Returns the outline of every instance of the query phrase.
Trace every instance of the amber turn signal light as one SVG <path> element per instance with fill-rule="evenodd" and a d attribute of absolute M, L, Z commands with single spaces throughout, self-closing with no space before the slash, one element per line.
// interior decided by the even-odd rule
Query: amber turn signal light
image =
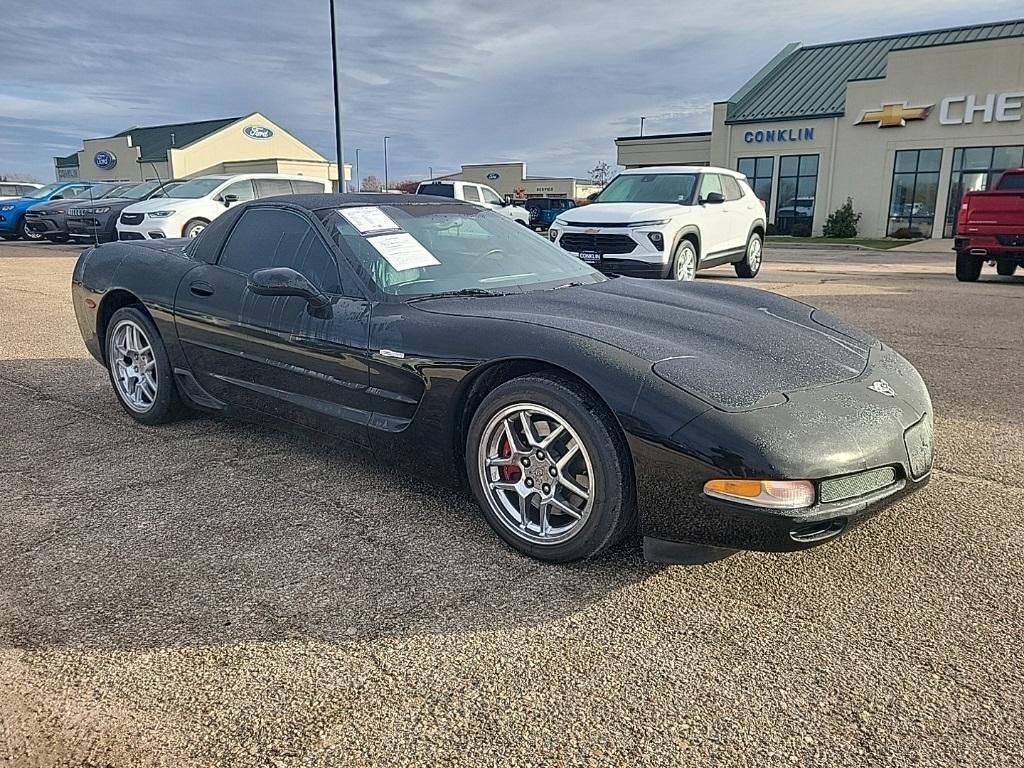
<path fill-rule="evenodd" d="M 704 483 L 704 495 L 751 506 L 776 509 L 798 509 L 813 506 L 815 499 L 815 491 L 813 483 L 806 481 L 755 480 L 732 479 L 715 479 Z"/>

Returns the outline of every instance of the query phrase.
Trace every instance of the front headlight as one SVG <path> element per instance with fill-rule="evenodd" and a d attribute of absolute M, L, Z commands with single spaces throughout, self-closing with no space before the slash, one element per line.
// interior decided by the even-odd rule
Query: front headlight
<path fill-rule="evenodd" d="M 661 220 L 655 220 L 635 222 L 630 222 L 628 227 L 635 228 L 639 227 L 658 226 L 663 225 L 668 223 L 671 219 L 663 219 Z"/>
<path fill-rule="evenodd" d="M 147 215 L 152 218 L 166 218 L 173 215 L 177 212 L 173 210 L 161 210 L 159 211 L 153 211 L 148 213 Z"/>
<path fill-rule="evenodd" d="M 100 207 L 96 208 L 84 209 L 84 213 L 89 214 L 99 214 L 108 213 L 111 209 L 108 207 Z"/>
<path fill-rule="evenodd" d="M 554 228 L 549 228 L 548 235 L 549 233 L 549 238 L 552 242 L 556 241 L 560 231 Z"/>
<path fill-rule="evenodd" d="M 756 507 L 776 509 L 799 509 L 813 506 L 815 498 L 814 485 L 808 481 L 774 481 L 723 479 L 709 480 L 704 486 L 704 495 L 737 503 Z"/>
<path fill-rule="evenodd" d="M 14 210 L 16 206 L 12 205 L 4 205 L 0 206 L 0 211 L 5 212 L 9 211 Z"/>

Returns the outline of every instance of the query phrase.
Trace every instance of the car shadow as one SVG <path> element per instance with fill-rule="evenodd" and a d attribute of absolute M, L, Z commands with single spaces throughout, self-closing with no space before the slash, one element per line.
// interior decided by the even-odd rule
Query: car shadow
<path fill-rule="evenodd" d="M 0 442 L 0 467 L 5 495 L 0 503 L 0 561 L 5 564 L 0 590 L 0 644 L 19 647 L 153 648 L 301 638 L 334 642 L 546 622 L 564 616 L 658 571 L 643 561 L 637 538 L 593 561 L 563 566 L 544 565 L 505 547 L 483 520 L 468 492 L 442 481 L 382 465 L 364 453 L 333 442 L 283 433 L 240 421 L 194 416 L 164 428 L 137 425 L 118 407 L 103 370 L 89 359 L 0 360 L 0 419 L 12 439 Z"/>

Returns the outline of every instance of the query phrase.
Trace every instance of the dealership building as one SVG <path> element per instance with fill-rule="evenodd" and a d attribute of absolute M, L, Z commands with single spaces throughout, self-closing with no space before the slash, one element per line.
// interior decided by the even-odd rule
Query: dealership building
<path fill-rule="evenodd" d="M 180 179 L 209 174 L 262 173 L 282 173 L 309 176 L 337 181 L 337 164 L 329 160 L 262 114 L 255 112 L 245 116 L 156 126 L 130 128 L 112 136 L 83 140 L 83 149 L 66 156 L 54 158 L 56 180 L 132 181 Z M 346 180 L 350 179 L 350 168 L 346 163 Z"/>
<path fill-rule="evenodd" d="M 438 179 L 474 182 L 490 186 L 501 196 L 536 198 L 542 197 L 581 200 L 593 193 L 600 191 L 601 185 L 586 180 L 570 177 L 528 176 L 526 162 L 505 162 L 482 164 L 463 164 L 459 172 L 437 177 Z"/>
<path fill-rule="evenodd" d="M 966 191 L 988 188 L 1003 170 L 1024 165 L 1024 19 L 1011 21 L 810 46 L 791 43 L 727 101 L 714 103 L 711 132 L 622 137 L 616 140 L 619 164 L 631 168 L 670 164 L 717 165 L 740 170 L 766 205 L 770 222 L 779 233 L 819 232 L 829 214 L 850 198 L 862 216 L 858 231 L 865 237 L 951 237 L 961 195 Z"/>

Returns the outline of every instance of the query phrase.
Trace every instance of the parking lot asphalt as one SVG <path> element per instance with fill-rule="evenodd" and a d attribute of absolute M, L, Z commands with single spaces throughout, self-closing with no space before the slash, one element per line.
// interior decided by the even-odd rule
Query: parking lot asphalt
<path fill-rule="evenodd" d="M 425 478 L 398 473 L 348 449 L 232 421 L 196 417 L 164 429 L 138 426 L 118 408 L 103 369 L 86 355 L 68 298 L 75 248 L 1 244 L 0 260 L 0 766 L 511 766 L 789 766 L 1018 766 L 1024 763 L 1024 441 L 1022 437 L 1024 277 L 998 279 L 990 269 L 977 285 L 955 282 L 951 255 L 769 249 L 760 278 L 741 282 L 725 267 L 701 277 L 777 291 L 827 309 L 891 343 L 917 366 L 930 386 L 936 409 L 937 457 L 932 485 L 839 540 L 802 554 L 741 554 L 700 567 L 660 567 L 644 563 L 636 540 L 595 561 L 571 566 L 546 566 L 512 553 L 489 531 L 468 495 Z"/>

